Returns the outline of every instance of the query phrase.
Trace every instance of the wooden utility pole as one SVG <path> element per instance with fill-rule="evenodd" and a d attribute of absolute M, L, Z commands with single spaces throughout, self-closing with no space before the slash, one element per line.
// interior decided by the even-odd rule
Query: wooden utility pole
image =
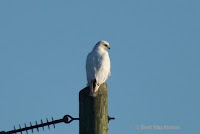
<path fill-rule="evenodd" d="M 80 117 L 79 124 L 79 134 L 108 134 L 108 102 L 107 85 L 108 84 L 104 83 L 99 87 L 98 92 L 96 97 L 93 97 L 89 96 L 90 91 L 89 87 L 87 87 L 83 89 L 79 92 L 79 119 Z"/>

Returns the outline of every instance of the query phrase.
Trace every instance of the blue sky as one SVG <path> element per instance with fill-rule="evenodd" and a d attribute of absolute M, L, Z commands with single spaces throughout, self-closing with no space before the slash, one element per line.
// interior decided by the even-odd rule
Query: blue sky
<path fill-rule="evenodd" d="M 111 58 L 111 70 L 112 74 L 108 81 L 109 105 L 109 115 L 113 116 L 117 119 L 109 123 L 109 134 L 137 134 L 170 134 L 184 134 L 197 133 L 199 130 L 200 110 L 199 106 L 200 100 L 199 92 L 200 84 L 200 60 L 200 14 L 200 2 L 196 0 L 170 0 L 166 1 L 156 0 L 102 1 L 69 1 L 61 0 L 57 1 L 49 0 L 42 1 L 0 1 L 0 108 L 0 130 L 12 130 L 14 125 L 38 121 L 41 119 L 51 118 L 52 116 L 56 119 L 62 118 L 65 114 L 69 114 L 74 117 L 78 117 L 78 94 L 80 90 L 86 86 L 85 60 L 87 55 L 99 40 L 107 40 L 111 46 L 109 53 Z M 67 133 L 72 134 L 78 134 L 78 120 L 68 124 L 62 124 L 56 125 L 56 129 L 40 131 L 41 134 Z M 156 125 L 162 126 L 163 125 L 180 126 L 181 130 L 143 130 L 134 128 L 137 125 L 143 125 L 147 126 Z"/>

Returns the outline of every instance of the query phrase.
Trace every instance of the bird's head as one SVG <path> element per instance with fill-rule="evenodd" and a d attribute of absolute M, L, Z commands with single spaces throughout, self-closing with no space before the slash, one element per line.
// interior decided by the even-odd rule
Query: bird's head
<path fill-rule="evenodd" d="M 110 49 L 110 46 L 108 42 L 103 40 L 99 41 L 95 46 L 94 49 L 106 49 L 104 50 Z"/>

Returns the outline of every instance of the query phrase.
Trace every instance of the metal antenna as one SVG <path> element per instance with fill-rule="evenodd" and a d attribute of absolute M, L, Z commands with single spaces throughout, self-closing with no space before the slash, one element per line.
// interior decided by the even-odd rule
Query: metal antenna
<path fill-rule="evenodd" d="M 50 129 L 50 125 L 53 125 L 55 129 L 55 124 L 61 123 L 63 122 L 67 124 L 70 123 L 75 120 L 79 120 L 79 118 L 73 118 L 73 117 L 69 115 L 65 115 L 62 119 L 54 120 L 52 116 L 52 121 L 49 122 L 47 118 L 46 121 L 46 123 L 43 123 L 42 119 L 40 124 L 37 123 L 37 121 L 35 121 L 35 125 L 31 125 L 33 124 L 30 122 L 30 126 L 25 125 L 27 124 L 23 125 L 26 127 L 22 128 L 21 127 L 19 124 L 19 129 L 16 129 L 14 125 L 14 130 L 9 131 L 5 132 L 6 131 L 1 131 L 0 134 L 15 134 L 20 132 L 22 134 L 23 131 L 27 131 L 25 132 L 28 134 L 28 130 L 32 130 L 32 134 L 33 133 L 33 129 L 37 129 L 38 133 L 39 132 L 39 128 L 42 127 L 44 132 L 44 127 L 47 126 L 48 126 L 49 130 Z"/>

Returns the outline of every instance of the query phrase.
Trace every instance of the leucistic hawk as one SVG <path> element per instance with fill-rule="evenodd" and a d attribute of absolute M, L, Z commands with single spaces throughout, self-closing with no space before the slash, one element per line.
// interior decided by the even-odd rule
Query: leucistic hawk
<path fill-rule="evenodd" d="M 110 46 L 108 42 L 106 41 L 101 40 L 95 45 L 92 51 L 88 54 L 86 62 L 87 82 L 88 81 L 87 85 L 90 87 L 90 94 L 88 95 L 95 97 L 99 87 L 100 87 L 100 85 L 104 83 L 108 78 L 111 74 L 110 69 L 111 68 L 109 55 L 107 51 L 107 49 L 110 49 Z"/>

